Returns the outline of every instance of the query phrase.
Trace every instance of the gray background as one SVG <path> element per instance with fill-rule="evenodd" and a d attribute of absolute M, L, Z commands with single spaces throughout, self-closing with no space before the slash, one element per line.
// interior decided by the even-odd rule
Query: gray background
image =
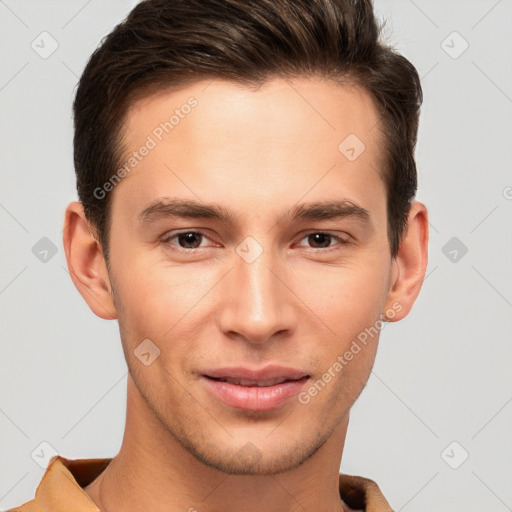
<path fill-rule="evenodd" d="M 389 18 L 384 37 L 415 64 L 422 78 L 425 96 L 417 150 L 420 190 L 417 197 L 429 207 L 431 228 L 428 274 L 413 312 L 403 322 L 385 325 L 374 371 L 359 401 L 354 405 L 341 471 L 375 479 L 394 508 L 405 511 L 512 511 L 512 348 L 511 337 L 512 175 L 512 0 L 481 0 L 477 1 L 375 0 L 377 15 Z M 135 0 L 69 0 L 54 1 L 0 0 L 0 167 L 1 177 L 0 204 L 1 242 L 0 289 L 1 326 L 0 389 L 0 510 L 30 500 L 44 472 L 40 462 L 52 454 L 52 449 L 69 458 L 114 456 L 121 444 L 124 422 L 127 371 L 116 323 L 95 318 L 73 285 L 67 271 L 61 242 L 64 207 L 75 198 L 72 147 L 71 103 L 77 81 L 88 57 L 100 41 L 133 7 Z"/>

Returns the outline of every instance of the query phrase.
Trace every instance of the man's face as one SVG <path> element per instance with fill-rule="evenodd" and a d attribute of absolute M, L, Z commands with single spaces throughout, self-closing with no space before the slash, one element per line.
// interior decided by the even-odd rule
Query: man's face
<path fill-rule="evenodd" d="M 198 82 L 177 92 L 167 92 L 138 101 L 128 113 L 125 142 L 130 153 L 145 144 L 153 146 L 112 192 L 112 222 L 110 234 L 110 274 L 128 368 L 146 405 L 167 430 L 196 457 L 211 466 L 230 473 L 263 474 L 282 471 L 300 464 L 320 448 L 343 420 L 367 381 L 376 352 L 381 315 L 393 306 L 387 301 L 393 270 L 387 235 L 386 191 L 381 176 L 381 141 L 376 110 L 367 92 L 316 80 L 297 79 L 292 82 L 274 79 L 256 91 L 222 81 Z M 236 372 L 230 369 L 256 370 L 275 365 L 295 371 L 291 382 L 269 386 L 268 378 L 256 378 L 263 387 L 218 382 L 212 378 Z M 187 201 L 221 210 L 228 218 L 216 218 L 183 206 Z M 168 132 L 156 129 L 180 108 L 179 122 Z M 316 204 L 340 202 L 342 215 L 334 216 Z M 159 348 L 160 355 L 147 366 L 133 353 L 145 339 L 143 360 L 151 361 Z M 180 109 L 191 96 L 198 102 L 193 108 Z M 165 206 L 181 200 L 181 211 Z"/>

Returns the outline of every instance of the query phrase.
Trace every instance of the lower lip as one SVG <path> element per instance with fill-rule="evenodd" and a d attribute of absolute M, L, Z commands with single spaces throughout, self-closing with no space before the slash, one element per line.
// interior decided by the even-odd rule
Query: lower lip
<path fill-rule="evenodd" d="M 211 392 L 219 399 L 228 405 L 240 409 L 258 411 L 264 411 L 274 409 L 299 394 L 302 388 L 308 379 L 308 376 L 296 381 L 286 381 L 282 383 L 270 386 L 242 386 L 212 379 L 207 377 L 202 377 Z"/>

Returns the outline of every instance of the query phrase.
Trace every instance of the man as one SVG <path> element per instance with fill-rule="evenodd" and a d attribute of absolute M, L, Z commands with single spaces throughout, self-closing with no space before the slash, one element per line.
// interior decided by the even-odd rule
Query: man
<path fill-rule="evenodd" d="M 418 76 L 411 63 L 380 43 L 370 0 L 147 0 L 139 3 L 93 54 L 81 78 L 75 100 L 75 163 L 79 200 L 66 208 L 64 246 L 72 280 L 94 313 L 104 319 L 117 319 L 129 372 L 125 434 L 120 451 L 113 459 L 75 460 L 53 457 L 33 500 L 15 510 L 132 512 L 143 511 L 390 511 L 390 507 L 377 485 L 369 479 L 339 474 L 350 409 L 367 382 L 375 357 L 382 323 L 406 317 L 419 292 L 427 264 L 428 225 L 425 205 L 414 201 L 416 182 L 414 151 L 422 95 Z"/>

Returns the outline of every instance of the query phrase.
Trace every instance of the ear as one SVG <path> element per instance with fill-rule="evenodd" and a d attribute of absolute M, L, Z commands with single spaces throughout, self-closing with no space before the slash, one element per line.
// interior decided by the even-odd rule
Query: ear
<path fill-rule="evenodd" d="M 71 202 L 66 209 L 63 236 L 63 242 L 68 268 L 73 282 L 80 293 L 94 313 L 102 319 L 117 319 L 117 312 L 114 304 L 111 285 L 101 246 L 96 236 L 96 232 L 85 217 L 82 202 Z"/>
<path fill-rule="evenodd" d="M 408 221 L 402 237 L 398 252 L 392 263 L 393 267 L 391 274 L 390 288 L 386 301 L 386 321 L 397 321 L 403 319 L 410 311 L 418 295 L 425 276 L 427 266 L 429 233 L 428 228 L 428 214 L 425 205 L 419 202 L 415 202 L 411 205 L 408 217 Z"/>

